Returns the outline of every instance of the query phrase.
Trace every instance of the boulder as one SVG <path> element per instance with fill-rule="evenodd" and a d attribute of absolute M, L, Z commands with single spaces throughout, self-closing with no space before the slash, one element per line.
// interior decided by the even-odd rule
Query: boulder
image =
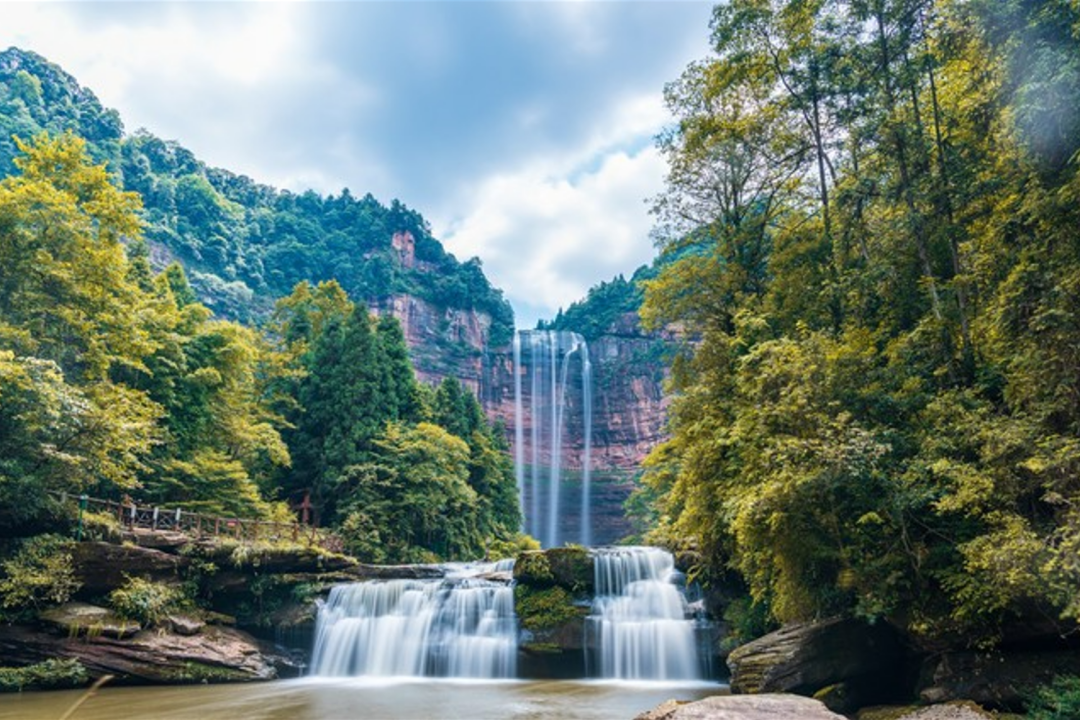
<path fill-rule="evenodd" d="M 179 614 L 174 614 L 167 617 L 167 621 L 173 632 L 179 635 L 188 636 L 196 635 L 204 628 L 206 624 L 203 620 L 190 616 Z"/>
<path fill-rule="evenodd" d="M 184 533 L 168 530 L 155 530 L 140 528 L 136 528 L 123 531 L 122 536 L 123 540 L 131 542 L 140 547 L 162 550 L 172 553 L 178 552 L 191 543 L 191 538 Z"/>
<path fill-rule="evenodd" d="M 884 702 L 904 693 L 907 688 L 903 649 L 895 632 L 885 624 L 871 625 L 852 619 L 832 619 L 827 621 L 792 624 L 735 649 L 727 659 L 731 674 L 731 690 L 735 693 L 791 692 L 804 695 L 811 695 L 831 685 L 843 684 L 844 702 L 856 706 L 877 702 Z"/>
<path fill-rule="evenodd" d="M 668 701 L 652 710 L 637 716 L 636 720 L 844 720 L 844 717 L 829 710 L 819 701 L 795 695 L 773 694 L 714 696 L 698 701 L 683 703 Z"/>
<path fill-rule="evenodd" d="M 121 618 L 108 609 L 80 602 L 70 602 L 63 605 L 43 611 L 39 616 L 39 620 L 58 629 L 70 637 L 94 635 L 121 639 L 135 635 L 142 629 L 139 623 Z"/>
<path fill-rule="evenodd" d="M 1023 695 L 1033 687 L 1050 682 L 1058 675 L 1080 675 L 1080 653 L 1072 648 L 1040 651 L 1004 651 L 982 652 L 968 651 L 947 653 L 925 660 L 919 681 L 918 693 L 921 700 L 934 703 L 961 699 L 970 700 L 987 707 L 1000 708 L 1018 708 L 1023 705 Z"/>

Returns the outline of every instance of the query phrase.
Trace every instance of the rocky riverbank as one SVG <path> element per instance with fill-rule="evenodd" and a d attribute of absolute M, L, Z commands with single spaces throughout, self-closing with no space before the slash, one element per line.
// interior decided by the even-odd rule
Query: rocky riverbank
<path fill-rule="evenodd" d="M 69 544 L 73 591 L 70 601 L 0 623 L 0 654 L 6 667 L 21 667 L 48 661 L 76 661 L 91 679 L 111 674 L 113 684 L 177 684 L 199 682 L 246 682 L 298 676 L 302 671 L 312 642 L 317 599 L 337 583 L 367 579 L 435 577 L 441 573 L 435 566 L 373 566 L 311 546 L 195 540 L 179 533 L 138 530 L 121 532 L 108 540 Z M 114 610 L 117 590 L 123 590 L 131 612 L 124 614 Z M 160 605 L 159 615 L 151 611 Z"/>

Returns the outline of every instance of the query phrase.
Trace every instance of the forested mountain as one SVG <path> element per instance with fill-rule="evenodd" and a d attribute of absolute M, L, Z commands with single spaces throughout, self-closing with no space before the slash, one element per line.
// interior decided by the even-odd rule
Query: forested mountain
<path fill-rule="evenodd" d="M 156 268 L 175 258 L 182 261 L 200 300 L 221 316 L 248 322 L 267 318 L 275 299 L 289 294 L 296 282 L 336 279 L 351 297 L 377 305 L 393 294 L 410 294 L 439 308 L 482 312 L 491 318 L 490 343 L 497 346 L 510 342 L 513 326 L 512 310 L 499 291 L 490 285 L 477 258 L 461 263 L 445 251 L 422 216 L 394 199 L 387 208 L 369 194 L 356 198 L 347 189 L 335 196 L 277 190 L 226 170 L 208 167 L 177 142 L 159 139 L 143 129 L 126 136 L 117 112 L 103 108 L 94 94 L 61 69 L 32 52 L 12 48 L 0 53 L 0 176 L 13 172 L 14 134 L 27 140 L 43 130 L 54 134 L 69 130 L 87 141 L 90 157 L 106 164 L 124 189 L 138 192 L 144 200 L 141 212 Z"/>
<path fill-rule="evenodd" d="M 665 92 L 677 122 L 659 141 L 668 162 L 667 190 L 655 202 L 663 253 L 675 256 L 691 243 L 709 250 L 671 263 L 646 285 L 642 314 L 649 327 L 675 326 L 699 340 L 673 366 L 672 438 L 649 457 L 644 507 L 653 508 L 654 539 L 697 548 L 707 577 L 744 582 L 755 611 L 736 617 L 787 621 L 845 614 L 890 621 L 925 640 L 993 641 L 1010 619 L 1040 615 L 1073 627 L 1080 611 L 1080 119 L 1080 10 L 1068 2 L 955 0 L 854 2 L 730 0 L 714 9 L 711 57 L 693 64 Z"/>
<path fill-rule="evenodd" d="M 502 430 L 486 421 L 475 396 L 450 376 L 436 388 L 417 381 L 401 325 L 395 317 L 375 315 L 335 280 L 297 282 L 276 304 L 269 297 L 287 282 L 283 273 L 266 282 L 254 271 L 282 239 L 251 245 L 255 227 L 272 234 L 303 216 L 337 224 L 339 242 L 372 243 L 373 251 L 356 261 L 353 287 L 372 292 L 361 274 L 408 250 L 379 280 L 387 291 L 409 290 L 437 302 L 469 304 L 472 290 L 510 311 L 474 262 L 459 265 L 429 236 L 421 218 L 397 203 L 384 209 L 372 199 L 296 197 L 202 166 L 180 147 L 141 134 L 124 139 L 114 113 L 103 112 L 90 93 L 35 56 L 13 50 L 1 55 L 3 122 L 21 133 L 41 131 L 5 146 L 10 174 L 0 181 L 0 558 L 18 549 L 7 541 L 66 526 L 56 496 L 81 494 L 236 517 L 290 520 L 290 504 L 310 495 L 318 522 L 339 532 L 347 550 L 370 561 L 420 561 L 478 557 L 515 538 L 520 524 L 515 482 Z M 180 263 L 153 263 L 171 250 L 191 267 L 237 269 L 233 285 L 262 290 L 266 323 L 259 329 L 220 317 L 240 295 L 216 292 L 204 275 L 201 293 Z M 59 602 L 48 570 L 34 576 L 8 575 L 0 589 L 0 607 L 21 613 L 24 604 Z M 142 192 L 118 188 L 126 157 L 145 170 L 134 184 L 161 203 L 144 208 Z M 309 270 L 325 247 L 299 247 L 283 267 L 306 262 Z M 437 267 L 450 273 L 423 287 L 408 284 Z M 25 541 L 25 562 L 39 563 L 36 540 Z M 219 317 L 199 300 L 214 298 Z M 97 134 L 93 144 L 73 133 Z M 160 242 L 151 248 L 143 229 Z M 224 194 L 248 200 L 243 207 Z"/>

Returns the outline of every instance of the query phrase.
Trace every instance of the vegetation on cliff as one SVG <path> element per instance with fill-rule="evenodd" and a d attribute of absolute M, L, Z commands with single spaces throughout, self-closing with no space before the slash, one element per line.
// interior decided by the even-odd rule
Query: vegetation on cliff
<path fill-rule="evenodd" d="M 54 135 L 69 131 L 87 140 L 90 157 L 106 164 L 124 189 L 140 193 L 143 203 L 139 212 L 145 226 L 145 237 L 155 249 L 182 261 L 201 301 L 218 315 L 247 322 L 266 318 L 275 299 L 288 294 L 297 282 L 336 279 L 351 297 L 370 303 L 405 292 L 439 307 L 481 311 L 492 318 L 490 343 L 496 346 L 510 342 L 513 328 L 512 310 L 500 291 L 489 284 L 476 257 L 461 263 L 445 251 L 422 216 L 395 199 L 386 207 L 369 194 L 357 198 L 346 189 L 336 196 L 281 191 L 222 169 L 210 168 L 177 142 L 163 140 L 142 129 L 126 136 L 118 113 L 102 107 L 95 95 L 55 65 L 33 53 L 13 48 L 0 52 L 0 176 L 11 174 L 18 151 L 11 136 L 30 138 L 45 130 Z"/>
<path fill-rule="evenodd" d="M 892 620 L 923 636 L 993 638 L 1004 620 L 1035 609 L 1073 621 L 1080 615 L 1080 413 L 1079 386 L 1080 244 L 1080 120 L 1080 13 L 1069 2 L 885 1 L 870 3 L 734 0 L 716 7 L 712 25 L 713 57 L 692 64 L 665 92 L 677 122 L 659 141 L 669 165 L 667 189 L 655 202 L 662 253 L 676 255 L 691 245 L 707 250 L 668 264 L 646 287 L 642 316 L 651 328 L 674 324 L 701 339 L 672 366 L 671 440 L 651 454 L 646 480 L 657 505 L 654 540 L 697 545 L 706 575 L 740 577 L 754 600 L 781 621 L 848 613 Z"/>

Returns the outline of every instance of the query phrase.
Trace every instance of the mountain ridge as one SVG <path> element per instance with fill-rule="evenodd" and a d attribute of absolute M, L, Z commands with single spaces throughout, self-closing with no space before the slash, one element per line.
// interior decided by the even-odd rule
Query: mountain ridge
<path fill-rule="evenodd" d="M 381 312 L 394 313 L 411 296 L 412 323 L 401 317 L 404 325 L 423 329 L 407 337 L 416 354 L 417 371 L 431 381 L 454 374 L 478 388 L 477 359 L 490 347 L 508 346 L 513 332 L 513 310 L 500 291 L 487 280 L 478 257 L 462 262 L 444 249 L 421 214 L 395 199 L 387 207 L 369 193 L 357 198 L 346 188 L 340 194 L 323 196 L 311 190 L 300 193 L 279 189 L 225 169 L 209 166 L 177 141 L 162 140 L 143 128 L 126 134 L 119 112 L 102 106 L 96 95 L 59 66 L 36 53 L 12 47 L 0 53 L 0 175 L 11 174 L 17 150 L 12 136 L 28 138 L 44 131 L 54 134 L 70 131 L 86 139 L 93 160 L 105 163 L 120 185 L 143 196 L 144 235 L 151 248 L 151 261 L 159 268 L 177 259 L 183 264 L 201 301 L 221 316 L 254 324 L 268 318 L 275 300 L 288 294 L 297 282 L 336 279 L 352 297 Z"/>

